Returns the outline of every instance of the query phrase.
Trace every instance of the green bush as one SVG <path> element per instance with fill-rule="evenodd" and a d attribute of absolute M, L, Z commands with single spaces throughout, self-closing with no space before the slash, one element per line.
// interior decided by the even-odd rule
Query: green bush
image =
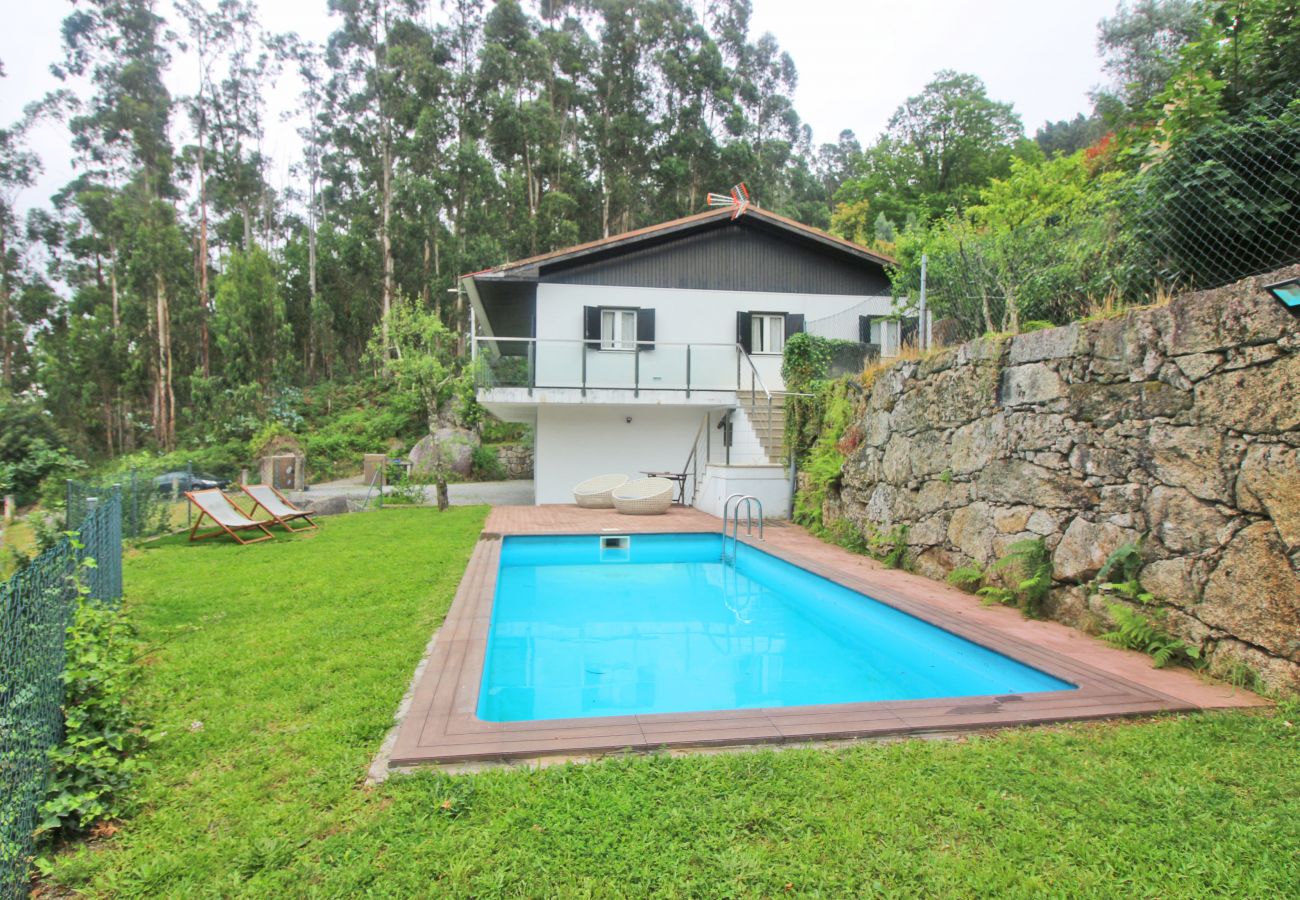
<path fill-rule="evenodd" d="M 471 475 L 474 480 L 483 481 L 498 481 L 505 480 L 508 474 L 499 459 L 493 447 L 481 445 L 473 449 Z"/>
<path fill-rule="evenodd" d="M 21 505 L 36 500 L 38 488 L 44 479 L 61 479 L 84 465 L 64 448 L 59 434 L 47 416 L 34 404 L 8 400 L 0 396 L 0 494 L 13 493 Z"/>
<path fill-rule="evenodd" d="M 126 699 L 140 672 L 134 661 L 137 644 L 122 609 L 87 598 L 83 587 L 79 593 L 77 610 L 66 637 L 66 661 L 64 673 L 64 736 L 62 744 L 50 753 L 51 777 L 41 809 L 38 834 L 64 837 L 125 814 L 130 808 L 132 788 L 146 763 L 137 755 L 150 744 L 152 736 L 135 717 Z"/>
<path fill-rule="evenodd" d="M 815 385 L 818 414 L 815 420 L 810 421 L 809 428 L 815 427 L 818 435 L 801 460 L 800 467 L 810 485 L 796 494 L 794 514 L 795 521 L 808 527 L 823 527 L 822 511 L 824 502 L 829 492 L 838 488 L 847 452 L 852 452 L 860 439 L 860 433 L 852 424 L 855 412 L 855 406 L 850 395 L 849 379 L 845 378 L 830 382 L 820 382 Z"/>

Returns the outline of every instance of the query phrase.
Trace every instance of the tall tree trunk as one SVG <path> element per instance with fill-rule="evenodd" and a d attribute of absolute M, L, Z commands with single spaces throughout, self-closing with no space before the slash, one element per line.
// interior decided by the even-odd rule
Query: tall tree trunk
<path fill-rule="evenodd" d="M 175 400 L 173 388 L 172 356 L 169 307 L 165 280 L 161 272 L 155 274 L 156 312 L 158 328 L 157 390 L 155 426 L 156 433 L 163 449 L 168 451 L 174 448 L 175 436 L 174 422 L 175 412 Z"/>
<path fill-rule="evenodd" d="M 117 255 L 115 241 L 110 238 L 109 249 L 109 281 L 111 304 L 111 321 L 114 334 L 114 342 L 116 340 L 120 326 L 120 298 L 116 267 Z"/>
<path fill-rule="evenodd" d="M 200 218 L 198 261 L 200 349 L 201 366 L 205 378 L 211 375 L 210 359 L 209 310 L 208 255 L 208 224 L 205 163 L 205 114 L 200 108 L 198 124 L 198 158 L 197 158 Z"/>
<path fill-rule="evenodd" d="M 426 236 L 423 242 L 422 275 L 421 285 L 421 308 L 425 310 L 429 309 L 431 298 L 431 263 L 432 251 L 430 238 Z"/>
<path fill-rule="evenodd" d="M 11 293 L 7 262 L 7 243 L 3 227 L 0 227 L 0 385 L 12 388 L 12 364 L 13 354 L 9 332 L 11 315 Z"/>
<path fill-rule="evenodd" d="M 385 367 L 390 351 L 389 319 L 394 293 L 394 263 L 391 244 L 392 172 L 392 159 L 388 122 L 384 120 L 383 131 L 382 178 L 381 248 L 384 274 L 383 278 L 381 320 L 381 349 Z"/>

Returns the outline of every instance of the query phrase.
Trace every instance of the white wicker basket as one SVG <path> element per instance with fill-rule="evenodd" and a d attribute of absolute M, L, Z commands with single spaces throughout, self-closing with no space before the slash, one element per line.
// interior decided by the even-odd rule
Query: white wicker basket
<path fill-rule="evenodd" d="M 613 490 L 613 504 L 619 513 L 631 515 L 653 515 L 666 513 L 672 504 L 673 483 L 665 478 L 651 477 L 628 482 Z"/>
<path fill-rule="evenodd" d="M 577 485 L 573 490 L 575 503 L 580 507 L 589 508 L 612 508 L 614 504 L 611 496 L 613 491 L 628 482 L 628 476 L 620 474 L 607 474 L 594 477 Z"/>

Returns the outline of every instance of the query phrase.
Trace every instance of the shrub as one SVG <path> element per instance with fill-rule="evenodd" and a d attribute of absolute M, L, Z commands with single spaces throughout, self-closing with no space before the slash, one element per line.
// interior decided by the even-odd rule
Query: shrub
<path fill-rule="evenodd" d="M 137 754 L 147 746 L 153 737 L 136 718 L 125 700 L 140 671 L 134 663 L 136 644 L 122 609 L 87 598 L 84 586 L 79 585 L 76 613 L 66 636 L 66 661 L 64 673 L 64 736 L 62 744 L 50 753 L 51 777 L 42 807 L 38 834 L 66 836 L 125 814 L 130 808 L 132 787 L 146 764 Z"/>
<path fill-rule="evenodd" d="M 798 492 L 795 499 L 794 520 L 800 524 L 820 528 L 823 524 L 823 505 L 828 493 L 838 488 L 846 456 L 844 451 L 852 452 L 860 443 L 861 433 L 852 425 L 855 409 L 849 395 L 850 389 L 847 379 L 818 383 L 816 401 L 820 409 L 816 422 L 809 422 L 809 429 L 816 427 L 817 438 L 803 456 L 801 467 L 810 485 Z M 853 435 L 846 440 L 846 436 L 851 430 Z M 795 452 L 795 446 L 792 442 L 791 453 Z"/>
<path fill-rule="evenodd" d="M 492 447 L 479 445 L 472 450 L 472 467 L 471 474 L 474 480 L 483 481 L 498 481 L 507 479 L 507 472 Z"/>
<path fill-rule="evenodd" d="M 43 479 L 63 477 L 84 465 L 64 448 L 58 433 L 47 416 L 35 405 L 0 398 L 0 481 L 4 482 L 0 493 L 13 492 L 20 504 L 32 501 Z"/>

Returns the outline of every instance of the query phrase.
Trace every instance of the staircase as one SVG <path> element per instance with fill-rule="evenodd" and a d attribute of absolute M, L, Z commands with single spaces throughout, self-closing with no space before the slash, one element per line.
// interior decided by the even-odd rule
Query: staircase
<path fill-rule="evenodd" d="M 773 395 L 769 404 L 768 396 L 760 392 L 737 392 L 737 398 L 740 409 L 748 420 L 769 463 L 782 463 L 786 460 L 784 395 Z"/>

